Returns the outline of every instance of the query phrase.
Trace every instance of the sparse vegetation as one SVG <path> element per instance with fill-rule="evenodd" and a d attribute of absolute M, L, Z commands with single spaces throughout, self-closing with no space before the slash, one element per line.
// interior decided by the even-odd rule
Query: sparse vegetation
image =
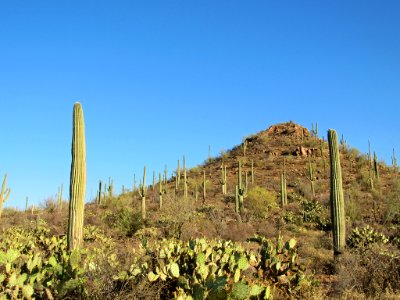
<path fill-rule="evenodd" d="M 210 157 L 202 165 L 189 169 L 183 159 L 182 185 L 178 181 L 181 176 L 179 160 L 175 178 L 160 174 L 154 189 L 145 186 L 145 170 L 139 186 L 126 191 L 119 195 L 114 191 L 112 178 L 107 185 L 100 184 L 94 202 L 86 204 L 81 246 L 69 249 L 67 244 L 69 213 L 66 204 L 62 205 L 61 187 L 56 199 L 49 198 L 42 206 L 34 210 L 19 211 L 9 208 L 4 209 L 0 221 L 0 299 L 259 299 L 395 299 L 400 292 L 400 181 L 396 161 L 390 167 L 349 147 L 345 140 L 339 148 L 336 136 L 329 136 L 330 150 L 333 154 L 330 177 L 328 161 L 329 150 L 325 141 L 318 140 L 318 125 L 313 126 L 312 132 L 296 124 L 291 122 L 272 126 L 265 131 L 244 138 L 241 144 L 223 153 L 223 157 Z M 331 178 L 335 178 L 331 197 L 329 188 Z M 5 200 L 8 192 L 4 182 L 2 196 Z M 331 221 L 331 205 L 337 210 Z M 334 258 L 333 251 L 341 253 L 340 259 Z M 338 180 L 338 171 L 342 172 L 342 180 Z M 244 174 L 249 174 L 247 185 Z M 370 179 L 375 183 L 371 190 Z"/>

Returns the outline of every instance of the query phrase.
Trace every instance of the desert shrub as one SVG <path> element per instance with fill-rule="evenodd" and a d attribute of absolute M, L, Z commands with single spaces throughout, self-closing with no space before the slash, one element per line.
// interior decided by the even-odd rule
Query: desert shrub
<path fill-rule="evenodd" d="M 179 238 L 182 236 L 182 229 L 184 224 L 191 221 L 195 217 L 197 213 L 193 204 L 194 200 L 190 197 L 186 199 L 182 197 L 178 197 L 177 199 L 172 199 L 166 198 L 165 203 L 162 208 L 158 213 L 158 217 L 157 222 L 159 227 L 162 229 L 164 236 L 168 237 L 172 237 Z"/>
<path fill-rule="evenodd" d="M 350 218 L 351 221 L 357 221 L 361 220 L 362 215 L 361 212 L 360 207 L 361 199 L 363 198 L 363 194 L 360 191 L 360 187 L 361 186 L 356 183 L 350 187 L 350 188 L 345 191 L 345 205 L 346 209 L 345 210 L 346 216 Z"/>
<path fill-rule="evenodd" d="M 386 208 L 384 214 L 386 223 L 387 222 L 392 222 L 390 223 L 400 224 L 400 180 L 396 178 L 394 178 L 390 183 L 390 189 L 385 199 Z"/>
<path fill-rule="evenodd" d="M 353 229 L 347 240 L 347 245 L 351 248 L 358 249 L 356 250 L 364 251 L 370 247 L 373 243 L 387 243 L 390 241 L 389 240 L 386 236 L 381 233 L 376 232 L 375 229 L 368 225 L 360 229 L 357 227 Z"/>
<path fill-rule="evenodd" d="M 255 186 L 248 191 L 247 196 L 244 201 L 244 206 L 250 210 L 254 216 L 261 218 L 267 218 L 268 214 L 271 209 L 276 207 L 277 205 L 276 201 L 277 197 L 275 192 L 269 191 L 267 189 L 257 186 Z"/>
<path fill-rule="evenodd" d="M 47 198 L 47 199 L 43 201 L 43 202 L 39 204 L 40 207 L 48 212 L 54 212 L 57 208 L 57 203 L 55 199 L 51 198 Z"/>
<path fill-rule="evenodd" d="M 122 207 L 116 210 L 107 210 L 103 216 L 103 219 L 107 225 L 111 227 L 116 229 L 124 236 L 130 237 L 138 230 L 142 228 L 144 223 L 141 216 L 141 213 L 130 208 L 126 207 Z"/>
<path fill-rule="evenodd" d="M 400 291 L 400 251 L 389 244 L 375 243 L 363 253 L 357 252 L 346 252 L 341 259 L 340 266 L 338 269 L 338 279 L 337 292 L 343 295 L 347 291 L 357 292 L 361 294 L 366 298 L 382 299 L 384 295 L 397 295 Z M 386 299 L 397 299 L 395 296 Z"/>

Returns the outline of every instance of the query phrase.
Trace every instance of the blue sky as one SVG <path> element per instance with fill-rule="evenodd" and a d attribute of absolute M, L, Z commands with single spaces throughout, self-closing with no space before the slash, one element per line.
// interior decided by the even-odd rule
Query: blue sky
<path fill-rule="evenodd" d="M 400 1 L 222 1 L 212 0 L 190 1 L 0 1 L 0 94 L 2 133 L 2 145 L 0 149 L 0 176 L 8 172 L 8 185 L 12 190 L 7 206 L 24 206 L 26 196 L 36 204 L 56 194 L 58 185 L 64 184 L 64 198 L 68 198 L 73 103 L 77 101 L 82 103 L 85 116 L 87 149 L 87 200 L 94 197 L 99 179 L 107 180 L 111 175 L 117 188 L 132 186 L 134 173 L 141 174 L 143 165 L 147 166 L 150 184 L 152 170 L 162 171 L 166 163 L 170 172 L 184 154 L 190 167 L 207 159 L 209 145 L 214 156 L 240 143 L 242 137 L 265 129 L 273 124 L 292 120 L 309 128 L 318 121 L 321 136 L 331 127 L 344 135 L 349 144 L 366 153 L 369 140 L 380 158 L 390 162 L 393 147 L 400 158 L 399 120 L 400 80 Z"/>

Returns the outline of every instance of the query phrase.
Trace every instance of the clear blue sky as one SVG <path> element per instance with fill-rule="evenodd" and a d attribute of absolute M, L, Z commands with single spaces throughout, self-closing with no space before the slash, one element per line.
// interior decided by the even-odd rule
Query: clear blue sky
<path fill-rule="evenodd" d="M 85 116 L 87 149 L 87 200 L 94 197 L 99 179 L 113 177 L 117 190 L 132 186 L 134 172 L 138 177 L 146 163 L 150 184 L 152 170 L 162 171 L 165 163 L 172 170 L 184 154 L 190 167 L 206 160 L 210 144 L 213 156 L 240 143 L 242 137 L 267 128 L 272 124 L 292 120 L 309 128 L 318 121 L 321 136 L 330 127 L 344 135 L 348 143 L 366 153 L 369 140 L 380 158 L 389 162 L 393 146 L 400 159 L 399 120 L 400 80 L 400 1 L 297 1 L 223 1 L 213 0 L 191 1 L 98 1 L 18 1 L 2 0 L 0 4 L 0 100 L 2 128 L 0 154 L 0 176 L 8 172 L 8 186 L 13 190 L 7 205 L 24 207 L 26 195 L 34 204 L 55 195 L 60 184 L 64 183 L 64 197 L 68 198 L 73 102 L 82 102 Z"/>

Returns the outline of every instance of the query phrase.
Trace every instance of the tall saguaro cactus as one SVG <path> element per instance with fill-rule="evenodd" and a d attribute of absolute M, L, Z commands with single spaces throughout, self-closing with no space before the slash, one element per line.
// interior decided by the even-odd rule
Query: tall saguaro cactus
<path fill-rule="evenodd" d="M 281 206 L 282 208 L 287 205 L 287 193 L 286 176 L 285 162 L 284 160 L 283 167 L 283 171 L 281 175 Z"/>
<path fill-rule="evenodd" d="M 238 164 L 238 183 L 237 188 L 238 186 L 238 190 L 239 208 L 241 212 L 243 208 L 244 197 L 246 196 L 246 192 L 247 190 L 245 186 L 243 185 L 242 180 L 242 173 L 241 166 L 241 162 L 239 159 Z"/>
<path fill-rule="evenodd" d="M 144 221 L 146 218 L 146 198 L 147 194 L 146 177 L 146 166 L 144 166 L 143 178 L 140 183 L 139 192 L 139 194 L 141 198 L 141 202 L 142 218 Z"/>
<path fill-rule="evenodd" d="M 99 183 L 98 194 L 97 205 L 101 205 L 101 201 L 102 189 L 102 180 L 100 180 Z"/>
<path fill-rule="evenodd" d="M 330 157 L 331 176 L 330 181 L 330 196 L 331 216 L 332 226 L 333 240 L 334 252 L 335 256 L 342 253 L 345 248 L 345 219 L 344 200 L 342 182 L 342 177 L 338 141 L 337 134 L 335 130 L 330 129 L 328 132 L 328 138 Z"/>
<path fill-rule="evenodd" d="M 69 210 L 68 227 L 67 244 L 70 251 L 81 247 L 83 239 L 84 204 L 86 189 L 86 155 L 85 138 L 84 117 L 81 104 L 77 102 L 74 104 L 73 113 L 73 125 L 72 148 L 72 158 L 70 178 L 70 189 Z"/>
<path fill-rule="evenodd" d="M 316 179 L 314 175 L 313 168 L 311 163 L 310 156 L 308 158 L 308 170 L 309 176 L 308 178 L 310 182 L 310 185 L 312 196 L 313 199 L 315 196 L 315 179 Z"/>
<path fill-rule="evenodd" d="M 378 183 L 379 181 L 379 174 L 378 161 L 376 153 L 374 151 L 373 161 L 374 171 L 375 179 L 376 179 Z"/>
<path fill-rule="evenodd" d="M 393 147 L 393 152 L 391 153 L 393 153 L 391 158 L 392 162 L 393 171 L 396 172 L 397 172 L 398 169 L 397 164 L 397 159 L 395 154 L 395 150 Z"/>
<path fill-rule="evenodd" d="M 180 160 L 178 160 L 176 175 L 176 187 L 178 188 L 180 184 L 181 171 L 180 166 Z"/>
<path fill-rule="evenodd" d="M 7 174 L 5 174 L 4 177 L 0 194 L 0 217 L 1 217 L 3 209 L 3 205 L 8 199 L 10 195 L 11 190 L 8 188 L 6 188 Z"/>
<path fill-rule="evenodd" d="M 165 189 L 163 187 L 163 181 L 161 173 L 159 173 L 159 192 L 158 190 L 159 194 L 159 208 L 161 209 L 163 205 L 163 194 L 165 194 Z"/>
<path fill-rule="evenodd" d="M 61 209 L 62 207 L 62 199 L 63 189 L 63 185 L 62 183 L 58 190 L 57 199 L 57 205 L 58 209 Z"/>
<path fill-rule="evenodd" d="M 203 202 L 205 202 L 206 198 L 206 178 L 205 169 L 203 172 Z"/>
<path fill-rule="evenodd" d="M 221 168 L 221 178 L 220 182 L 222 187 L 222 191 L 223 195 L 226 195 L 227 191 L 226 186 L 227 181 L 226 176 L 227 172 L 226 167 L 227 166 L 222 163 Z"/>
<path fill-rule="evenodd" d="M 186 199 L 188 196 L 188 189 L 187 174 L 186 163 L 185 156 L 183 156 L 183 163 L 184 179 L 184 198 Z"/>
<path fill-rule="evenodd" d="M 133 189 L 133 193 L 135 193 L 137 188 L 136 185 L 136 176 L 134 173 L 134 178 Z"/>

